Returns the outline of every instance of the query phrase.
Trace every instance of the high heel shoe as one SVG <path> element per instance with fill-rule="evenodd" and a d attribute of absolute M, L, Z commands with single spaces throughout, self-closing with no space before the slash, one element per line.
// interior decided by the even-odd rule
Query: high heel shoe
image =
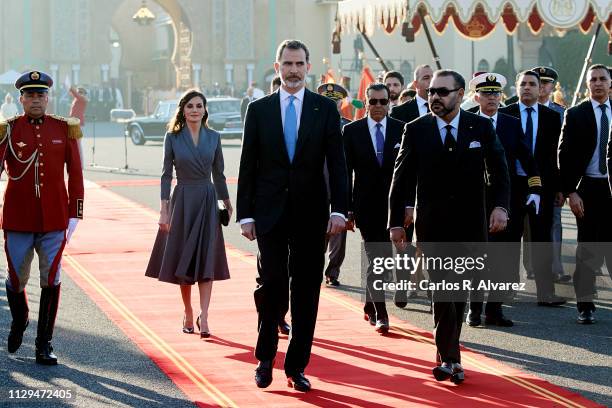
<path fill-rule="evenodd" d="M 210 332 L 206 331 L 201 331 L 201 316 L 198 316 L 196 323 L 198 330 L 199 332 L 200 330 L 200 338 L 209 338 L 210 336 Z"/>
<path fill-rule="evenodd" d="M 187 327 L 185 326 L 186 322 L 186 316 L 184 315 L 183 319 L 183 323 L 182 332 L 186 334 L 193 334 L 194 332 L 194 328 L 192 327 Z"/>

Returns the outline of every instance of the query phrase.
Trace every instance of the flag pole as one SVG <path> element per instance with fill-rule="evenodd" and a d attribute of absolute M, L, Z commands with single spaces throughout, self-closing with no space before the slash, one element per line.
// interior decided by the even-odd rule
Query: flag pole
<path fill-rule="evenodd" d="M 591 62 L 591 58 L 594 47 L 602 25 L 601 23 L 598 23 L 596 30 L 593 36 L 588 50 L 586 55 L 580 75 L 572 101 L 571 106 L 575 105 L 579 97 L 582 86 L 583 80 L 585 76 L 588 66 Z"/>
<path fill-rule="evenodd" d="M 388 72 L 389 70 L 388 66 L 387 66 L 382 58 L 368 37 L 363 30 L 359 30 L 362 36 L 374 54 L 376 58 L 376 59 L 381 65 L 385 72 Z"/>

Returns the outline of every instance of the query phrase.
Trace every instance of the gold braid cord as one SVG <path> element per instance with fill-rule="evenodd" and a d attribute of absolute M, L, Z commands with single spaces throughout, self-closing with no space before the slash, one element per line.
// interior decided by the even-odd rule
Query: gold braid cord
<path fill-rule="evenodd" d="M 80 119 L 73 117 L 64 117 L 56 115 L 51 114 L 47 115 L 53 118 L 67 123 L 68 127 L 68 138 L 77 140 L 83 137 L 80 125 Z"/>

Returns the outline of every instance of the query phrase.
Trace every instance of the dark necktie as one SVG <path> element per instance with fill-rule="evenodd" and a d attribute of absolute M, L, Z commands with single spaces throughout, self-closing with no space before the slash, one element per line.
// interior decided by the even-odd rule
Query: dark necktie
<path fill-rule="evenodd" d="M 528 139 L 531 152 L 534 153 L 535 146 L 533 138 L 533 121 L 531 115 L 534 109 L 531 107 L 527 107 L 526 110 L 527 111 L 526 130 L 525 132 Z"/>
<path fill-rule="evenodd" d="M 377 122 L 376 126 L 376 130 L 375 134 L 376 138 L 376 155 L 379 166 L 382 166 L 383 161 L 384 143 L 384 136 L 381 130 L 382 126 L 382 124 Z"/>
<path fill-rule="evenodd" d="M 427 114 L 428 113 L 430 112 L 429 105 L 426 101 L 426 103 L 424 105 L 426 109 Z"/>
<path fill-rule="evenodd" d="M 606 153 L 607 146 L 609 127 L 609 122 L 606 110 L 608 105 L 602 104 L 598 107 L 601 109 L 601 113 L 599 141 L 599 170 L 601 174 L 607 174 Z"/>
<path fill-rule="evenodd" d="M 446 132 L 446 134 L 444 142 L 444 151 L 450 154 L 454 154 L 455 147 L 456 145 L 456 141 L 452 134 L 451 130 L 453 129 L 453 125 L 447 125 L 445 126 Z"/>

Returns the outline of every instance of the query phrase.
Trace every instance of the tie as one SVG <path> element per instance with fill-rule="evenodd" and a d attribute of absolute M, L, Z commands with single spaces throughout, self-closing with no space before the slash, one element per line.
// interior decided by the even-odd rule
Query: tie
<path fill-rule="evenodd" d="M 384 143 L 384 136 L 381 130 L 382 126 L 382 124 L 377 122 L 376 127 L 376 134 L 375 132 L 376 140 L 376 155 L 379 166 L 382 166 L 383 161 Z"/>
<path fill-rule="evenodd" d="M 528 139 L 530 148 L 532 152 L 533 154 L 535 149 L 533 138 L 533 123 L 532 119 L 531 114 L 534 109 L 532 107 L 528 107 L 526 108 L 527 114 L 526 126 L 526 130 L 525 132 Z"/>
<path fill-rule="evenodd" d="M 490 117 L 491 122 L 495 130 L 496 127 L 495 122 L 495 121 L 493 117 Z"/>
<path fill-rule="evenodd" d="M 426 109 L 427 114 L 428 113 L 430 112 L 429 105 L 426 101 L 426 103 L 424 105 Z"/>
<path fill-rule="evenodd" d="M 609 126 L 609 122 L 606 110 L 608 105 L 602 104 L 599 107 L 601 110 L 600 133 L 599 138 L 599 169 L 601 174 L 607 174 L 606 154 Z"/>
<path fill-rule="evenodd" d="M 453 154 L 456 145 L 456 141 L 452 134 L 451 130 L 453 129 L 453 125 L 446 125 L 445 127 L 446 131 L 446 135 L 444 141 L 444 148 L 447 153 Z"/>
<path fill-rule="evenodd" d="M 294 102 L 295 96 L 291 95 L 289 98 L 289 104 L 285 111 L 284 134 L 285 141 L 288 154 L 290 162 L 292 162 L 294 157 L 296 144 L 297 134 L 297 117 Z"/>

